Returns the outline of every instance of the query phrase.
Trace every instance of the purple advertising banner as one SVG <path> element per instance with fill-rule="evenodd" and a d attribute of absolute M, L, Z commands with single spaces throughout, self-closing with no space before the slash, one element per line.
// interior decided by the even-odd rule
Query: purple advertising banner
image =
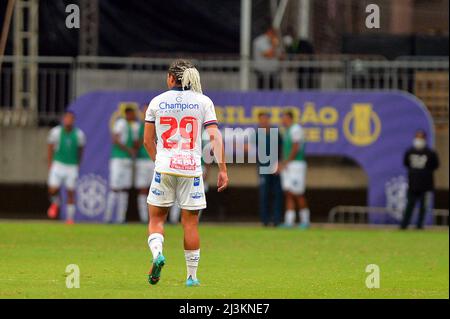
<path fill-rule="evenodd" d="M 365 91 L 343 91 L 337 92 L 303 91 L 291 92 L 267 91 L 265 92 L 209 92 L 205 93 L 215 102 L 217 116 L 221 127 L 252 127 L 256 125 L 258 113 L 263 110 L 271 112 L 274 126 L 278 125 L 282 110 L 288 108 L 292 110 L 295 116 L 295 120 L 303 126 L 305 133 L 307 155 L 324 156 L 344 156 L 352 159 L 364 169 L 368 178 L 368 206 L 389 208 L 393 213 L 388 216 L 371 214 L 370 221 L 374 223 L 393 223 L 398 221 L 404 208 L 407 186 L 406 171 L 403 165 L 403 153 L 411 144 L 415 131 L 420 128 L 427 132 L 429 146 L 434 144 L 434 132 L 432 120 L 427 110 L 419 100 L 410 94 L 396 91 L 383 92 Z M 134 92 L 130 91 L 118 92 L 99 91 L 80 96 L 69 108 L 77 114 L 77 125 L 88 137 L 77 186 L 77 220 L 94 221 L 102 221 L 105 208 L 108 189 L 108 164 L 112 145 L 110 130 L 111 124 L 120 114 L 120 108 L 131 103 L 140 108 L 161 92 Z"/>

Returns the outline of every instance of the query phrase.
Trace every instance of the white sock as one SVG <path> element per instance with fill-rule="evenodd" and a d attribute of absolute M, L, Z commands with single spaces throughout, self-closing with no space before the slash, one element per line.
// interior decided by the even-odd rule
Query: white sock
<path fill-rule="evenodd" d="M 104 221 L 106 222 L 110 222 L 112 219 L 113 211 L 116 201 L 117 201 L 118 193 L 113 191 L 110 191 L 108 195 L 107 201 L 106 212 L 105 210 Z"/>
<path fill-rule="evenodd" d="M 148 244 L 153 256 L 153 260 L 156 259 L 159 253 L 162 253 L 163 249 L 164 236 L 162 234 L 158 233 L 152 233 L 148 238 Z"/>
<path fill-rule="evenodd" d="M 310 222 L 310 213 L 309 208 L 303 208 L 305 209 L 301 209 L 299 213 L 300 217 L 300 220 L 302 224 L 304 224 L 308 225 Z"/>
<path fill-rule="evenodd" d="M 128 206 L 128 199 L 129 195 L 128 192 L 124 191 L 122 191 L 118 193 L 118 197 L 117 214 L 117 220 L 116 218 L 117 223 L 124 223 L 126 219 L 126 215 Z"/>
<path fill-rule="evenodd" d="M 69 220 L 73 220 L 75 215 L 75 211 L 76 209 L 74 204 L 67 204 L 66 209 L 66 219 Z"/>
<path fill-rule="evenodd" d="M 285 214 L 285 224 L 289 226 L 292 226 L 295 222 L 295 211 L 293 210 L 287 210 Z"/>
<path fill-rule="evenodd" d="M 137 198 L 138 209 L 141 222 L 143 222 L 147 223 L 148 221 L 148 214 L 147 199 L 147 195 L 143 194 L 139 194 Z"/>
<path fill-rule="evenodd" d="M 187 278 L 191 277 L 192 279 L 196 280 L 197 278 L 196 273 L 197 275 L 197 270 L 199 262 L 200 256 L 200 249 L 196 249 L 198 250 L 184 250 L 185 257 L 187 269 Z"/>
<path fill-rule="evenodd" d="M 171 207 L 169 215 L 169 219 L 171 223 L 176 224 L 179 222 L 181 210 L 178 206 L 179 205 L 175 204 Z"/>

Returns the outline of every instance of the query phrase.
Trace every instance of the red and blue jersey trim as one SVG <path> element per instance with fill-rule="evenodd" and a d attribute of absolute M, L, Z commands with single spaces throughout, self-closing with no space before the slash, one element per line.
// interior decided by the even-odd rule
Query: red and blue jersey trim
<path fill-rule="evenodd" d="M 218 125 L 218 122 L 215 120 L 210 120 L 212 121 L 208 121 L 203 124 L 204 127 L 206 127 L 210 125 Z"/>

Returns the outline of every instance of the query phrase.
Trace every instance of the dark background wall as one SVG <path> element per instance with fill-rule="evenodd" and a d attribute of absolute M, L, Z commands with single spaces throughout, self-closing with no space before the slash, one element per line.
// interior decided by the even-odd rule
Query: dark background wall
<path fill-rule="evenodd" d="M 160 54 L 189 53 L 239 55 L 240 15 L 240 0 L 215 1 L 207 0 L 167 0 L 161 1 L 151 0 L 99 0 L 99 55 L 108 56 L 142 56 Z M 405 34 L 395 35 L 391 32 L 388 19 L 391 1 L 380 1 L 383 12 L 383 24 L 381 29 L 371 32 L 364 32 L 355 27 L 364 25 L 366 1 L 343 0 L 339 1 L 334 18 L 329 16 L 328 2 L 324 0 L 313 1 L 312 42 L 317 53 L 340 53 L 375 54 L 393 58 L 403 55 L 448 55 L 448 31 L 443 31 L 442 35 L 420 35 L 414 21 L 414 28 Z M 79 0 L 39 0 L 39 54 L 51 56 L 78 56 L 78 43 L 79 29 L 66 29 L 65 22 L 67 14 L 64 9 L 70 4 L 79 4 Z M 264 32 L 270 20 L 270 0 L 252 0 L 252 36 L 254 37 Z M 418 5 L 414 15 L 425 16 L 427 12 L 439 16 L 442 1 L 434 1 L 428 11 Z M 0 25 L 2 24 L 7 1 L 0 1 Z M 297 22 L 287 19 L 282 26 L 284 33 Z M 12 37 L 10 32 L 6 53 L 12 55 Z M 426 21 L 418 20 L 418 24 L 429 25 Z"/>
<path fill-rule="evenodd" d="M 239 53 L 240 7 L 240 0 L 215 1 L 205 0 L 167 0 L 161 1 L 125 0 L 99 0 L 99 55 L 112 56 L 122 56 L 143 55 L 154 52 L 235 53 Z M 79 4 L 79 0 L 39 0 L 39 54 L 54 56 L 77 56 L 79 29 L 67 29 L 65 25 L 66 14 L 65 9 L 68 4 Z M 269 2 L 265 0 L 252 0 L 252 6 L 253 21 L 252 30 L 255 36 L 264 31 L 269 12 Z M 0 1 L 0 25 L 2 24 L 7 1 Z M 12 37 L 10 32 L 6 54 L 12 54 Z"/>

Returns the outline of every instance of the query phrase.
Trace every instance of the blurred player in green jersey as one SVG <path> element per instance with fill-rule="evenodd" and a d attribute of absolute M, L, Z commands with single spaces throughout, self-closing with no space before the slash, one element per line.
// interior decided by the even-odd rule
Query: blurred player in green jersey
<path fill-rule="evenodd" d="M 296 205 L 299 209 L 300 228 L 308 228 L 310 221 L 310 213 L 304 193 L 305 193 L 306 175 L 307 166 L 305 158 L 305 142 L 303 129 L 300 125 L 294 122 L 293 112 L 289 111 L 285 111 L 282 115 L 282 124 L 284 127 L 282 161 L 279 167 L 281 173 L 282 187 L 285 194 L 285 204 L 286 208 L 285 217 L 285 226 L 292 227 L 295 223 L 296 215 L 295 213 Z"/>
<path fill-rule="evenodd" d="M 50 132 L 48 136 L 48 165 L 49 169 L 48 182 L 48 191 L 51 204 L 47 212 L 48 217 L 53 219 L 58 217 L 60 202 L 60 189 L 63 185 L 67 192 L 66 221 L 69 225 L 74 222 L 75 210 L 75 190 L 79 167 L 86 139 L 84 133 L 78 128 L 74 126 L 75 120 L 75 114 L 68 110 L 63 116 L 61 125 L 54 127 Z"/>

